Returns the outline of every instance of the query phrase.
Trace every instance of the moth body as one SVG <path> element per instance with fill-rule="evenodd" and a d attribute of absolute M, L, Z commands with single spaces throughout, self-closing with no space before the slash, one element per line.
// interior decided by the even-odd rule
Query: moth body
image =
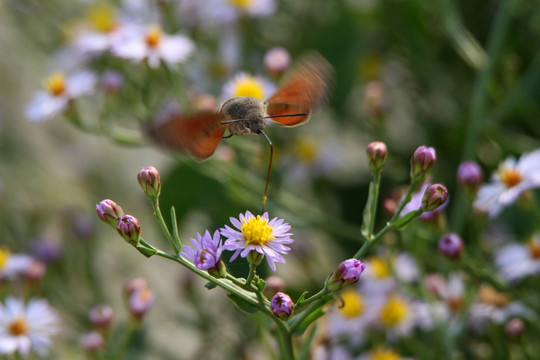
<path fill-rule="evenodd" d="M 253 97 L 233 97 L 222 103 L 218 110 L 218 113 L 226 115 L 231 121 L 228 125 L 229 132 L 233 135 L 239 135 L 248 133 L 259 134 L 261 130 L 264 130 L 265 125 L 266 107 L 264 103 L 258 99 Z"/>

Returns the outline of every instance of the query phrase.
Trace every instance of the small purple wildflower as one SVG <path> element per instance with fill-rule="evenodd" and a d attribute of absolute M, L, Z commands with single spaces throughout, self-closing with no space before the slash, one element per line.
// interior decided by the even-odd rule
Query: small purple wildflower
<path fill-rule="evenodd" d="M 454 233 L 449 233 L 442 236 L 439 241 L 438 248 L 441 253 L 447 257 L 451 259 L 455 259 L 459 258 L 464 248 L 462 238 L 461 240 L 460 236 Z"/>
<path fill-rule="evenodd" d="M 221 255 L 224 249 L 220 235 L 220 233 L 217 229 L 212 236 L 207 229 L 203 237 L 197 232 L 197 239 L 190 239 L 194 247 L 183 245 L 180 255 L 193 261 L 196 267 L 201 270 L 208 270 L 216 268 L 220 260 Z"/>

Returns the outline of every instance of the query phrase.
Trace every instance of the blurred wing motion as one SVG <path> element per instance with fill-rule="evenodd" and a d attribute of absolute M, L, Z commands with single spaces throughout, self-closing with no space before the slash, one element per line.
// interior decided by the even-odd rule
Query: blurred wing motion
<path fill-rule="evenodd" d="M 286 126 L 298 126 L 308 121 L 313 108 L 323 101 L 326 97 L 333 77 L 333 70 L 331 66 L 323 57 L 315 53 L 307 56 L 291 70 L 284 83 L 277 91 L 274 95 L 269 98 L 266 103 L 266 111 L 273 121 Z M 306 114 L 295 116 L 282 116 L 289 114 Z"/>
<path fill-rule="evenodd" d="M 154 125 L 147 130 L 151 138 L 168 148 L 189 153 L 194 158 L 199 161 L 204 161 L 212 155 L 222 138 L 227 126 L 222 124 L 221 121 L 229 119 L 227 115 L 213 112 L 205 112 L 192 115 L 184 115 L 177 113 L 171 115 L 165 122 Z"/>

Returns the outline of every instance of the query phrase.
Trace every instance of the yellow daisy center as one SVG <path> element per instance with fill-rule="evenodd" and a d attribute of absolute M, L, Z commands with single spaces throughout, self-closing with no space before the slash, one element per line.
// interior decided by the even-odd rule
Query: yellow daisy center
<path fill-rule="evenodd" d="M 61 73 L 54 73 L 46 79 L 45 78 L 44 85 L 45 89 L 49 91 L 52 95 L 57 96 L 62 95 L 66 90 L 66 83 L 64 75 Z"/>
<path fill-rule="evenodd" d="M 512 169 L 504 169 L 500 171 L 499 175 L 502 182 L 509 188 L 510 188 L 517 185 L 518 184 L 522 181 L 522 177 L 520 173 L 516 170 Z"/>
<path fill-rule="evenodd" d="M 276 239 L 272 236 L 273 228 L 268 225 L 268 219 L 262 219 L 260 215 L 257 215 L 257 217 L 252 217 L 247 220 L 248 221 L 244 220 L 242 225 L 241 230 L 243 234 L 246 239 L 246 245 L 255 245 L 264 246 L 269 240 Z"/>
<path fill-rule="evenodd" d="M 162 30 L 158 27 L 151 27 L 146 34 L 146 36 L 145 40 L 148 47 L 154 48 L 158 46 L 161 40 L 162 34 Z"/>
<path fill-rule="evenodd" d="M 383 279 L 389 277 L 391 274 L 391 270 L 389 265 L 388 262 L 379 257 L 375 257 L 370 260 L 370 268 L 372 269 L 374 277 L 378 279 Z"/>
<path fill-rule="evenodd" d="M 233 86 L 233 96 L 248 96 L 256 98 L 260 100 L 264 100 L 264 90 L 262 84 L 256 79 L 252 76 L 247 76 L 243 79 L 235 82 Z"/>
<path fill-rule="evenodd" d="M 0 269 L 2 269 L 5 265 L 7 262 L 11 254 L 8 248 L 6 247 L 1 247 L 0 250 Z"/>
<path fill-rule="evenodd" d="M 304 162 L 309 163 L 313 163 L 317 156 L 318 151 L 317 143 L 308 139 L 301 139 L 297 140 L 293 149 L 298 158 Z"/>
<path fill-rule="evenodd" d="M 400 358 L 399 354 L 389 349 L 379 348 L 370 352 L 369 359 L 370 360 L 399 360 Z"/>
<path fill-rule="evenodd" d="M 538 238 L 534 238 L 526 244 L 530 253 L 533 259 L 539 259 L 540 257 L 540 240 L 536 239 Z M 1 261 L 0 263 L 0 268 L 1 266 Z"/>
<path fill-rule="evenodd" d="M 8 327 L 8 331 L 11 335 L 16 336 L 18 336 L 23 335 L 27 333 L 28 328 L 26 320 L 22 317 L 17 317 L 14 321 L 10 323 Z"/>
<path fill-rule="evenodd" d="M 87 16 L 90 23 L 95 29 L 101 32 L 110 32 L 116 28 L 117 24 L 115 9 L 112 5 L 105 3 L 99 3 L 92 7 L 89 12 Z"/>
<path fill-rule="evenodd" d="M 254 0 L 228 0 L 229 2 L 230 3 L 238 8 L 243 9 L 241 10 L 246 10 L 252 2 Z"/>
<path fill-rule="evenodd" d="M 349 289 L 342 292 L 340 296 L 343 302 L 343 306 L 339 308 L 340 311 L 343 316 L 350 319 L 361 315 L 364 311 L 364 302 L 362 297 L 356 290 Z"/>
<path fill-rule="evenodd" d="M 401 299 L 394 296 L 389 299 L 385 305 L 381 310 L 379 315 L 380 319 L 385 326 L 392 327 L 396 326 L 400 323 L 407 317 L 409 313 L 409 309 L 406 303 Z"/>

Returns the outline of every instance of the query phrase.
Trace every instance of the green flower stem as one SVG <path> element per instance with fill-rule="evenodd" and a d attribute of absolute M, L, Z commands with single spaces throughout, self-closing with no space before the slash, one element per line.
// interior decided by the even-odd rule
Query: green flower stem
<path fill-rule="evenodd" d="M 379 231 L 371 240 L 372 241 L 365 242 L 354 256 L 352 256 L 356 259 L 359 259 L 364 256 L 367 252 L 373 245 L 375 243 L 388 231 L 392 228 L 392 221 L 391 221 L 386 224 L 384 228 Z"/>
<path fill-rule="evenodd" d="M 329 299 L 326 295 L 329 295 L 326 292 L 325 296 L 313 302 L 291 322 L 290 327 L 290 333 L 294 333 L 296 330 L 302 323 L 305 319 L 313 313 L 318 310 L 331 301 L 335 300 L 333 297 Z"/>
<path fill-rule="evenodd" d="M 484 121 L 486 108 L 488 97 L 488 87 L 493 75 L 494 66 L 497 61 L 500 54 L 507 31 L 509 26 L 511 11 L 517 0 L 503 0 L 501 4 L 488 38 L 486 47 L 487 51 L 487 58 L 477 75 L 473 89 L 471 106 L 469 113 L 469 119 L 466 124 L 465 137 L 465 141 L 463 146 L 462 161 L 474 158 L 474 154 L 482 127 Z M 460 233 L 464 224 L 465 219 L 463 208 L 465 204 L 462 191 L 458 191 L 456 202 L 453 208 L 452 217 L 452 227 L 453 231 Z"/>
<path fill-rule="evenodd" d="M 251 284 L 256 274 L 256 265 L 254 265 L 250 263 L 250 269 L 246 282 L 245 287 L 249 288 L 250 286 L 251 288 Z"/>
<path fill-rule="evenodd" d="M 159 199 L 157 199 L 152 203 L 154 211 L 154 215 L 158 221 L 170 245 L 171 245 L 177 255 L 180 251 L 181 247 L 181 245 L 178 239 L 173 238 L 166 224 L 160 209 L 159 203 Z M 175 219 L 172 220 L 175 221 Z"/>
<path fill-rule="evenodd" d="M 314 301 L 324 297 L 327 293 L 327 291 L 326 287 L 322 289 L 319 292 L 308 298 L 296 304 L 296 306 L 301 306 L 306 305 Z"/>
<path fill-rule="evenodd" d="M 373 194 L 372 192 L 373 200 L 371 203 L 371 210 L 370 208 L 371 215 L 369 223 L 367 236 L 367 240 L 370 241 L 373 235 L 373 232 L 377 210 L 377 206 L 378 202 L 380 187 L 381 176 L 381 172 L 377 172 L 373 174 Z"/>
<path fill-rule="evenodd" d="M 182 257 L 181 257 L 164 252 L 160 249 L 156 249 L 156 255 L 160 256 L 179 263 L 198 275 L 229 292 L 230 292 L 241 298 L 247 302 L 255 306 L 259 306 L 260 304 L 257 298 L 254 294 L 247 291 L 234 284 L 224 280 L 216 278 L 210 275 L 205 271 L 199 269 L 193 264 Z"/>
<path fill-rule="evenodd" d="M 418 181 L 412 181 L 404 197 L 389 223 L 392 223 L 396 221 L 401 213 L 406 204 L 409 203 L 412 197 L 412 194 L 414 190 L 419 183 Z"/>

